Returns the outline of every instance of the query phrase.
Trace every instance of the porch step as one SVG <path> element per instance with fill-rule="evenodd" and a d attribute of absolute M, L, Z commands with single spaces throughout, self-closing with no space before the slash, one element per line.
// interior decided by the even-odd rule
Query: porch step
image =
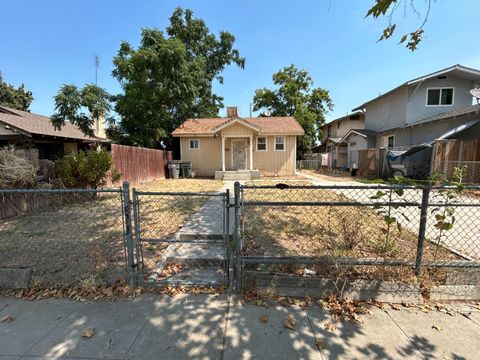
<path fill-rule="evenodd" d="M 251 177 L 249 173 L 243 174 L 244 173 L 238 174 L 234 174 L 228 173 L 223 175 L 223 179 L 221 180 L 228 181 L 247 181 L 251 180 Z"/>
<path fill-rule="evenodd" d="M 230 181 L 248 181 L 253 179 L 257 179 L 261 177 L 261 174 L 259 170 L 241 170 L 237 171 L 216 171 L 215 174 L 215 179 L 219 180 Z"/>

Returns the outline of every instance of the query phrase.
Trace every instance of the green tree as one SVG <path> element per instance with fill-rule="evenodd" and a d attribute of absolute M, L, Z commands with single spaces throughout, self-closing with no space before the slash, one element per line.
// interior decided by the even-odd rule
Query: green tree
<path fill-rule="evenodd" d="M 67 121 L 75 125 L 87 136 L 94 136 L 93 123 L 101 117 L 105 117 L 112 108 L 111 102 L 113 97 L 105 90 L 93 84 L 89 84 L 81 89 L 72 84 L 61 86 L 55 98 L 55 112 L 51 117 L 51 121 L 55 128 L 59 130 L 64 126 Z"/>
<path fill-rule="evenodd" d="M 403 34 L 399 40 L 399 44 L 404 44 L 410 50 L 415 51 L 423 38 L 424 32 L 424 27 L 429 17 L 432 0 L 424 0 L 425 6 L 423 15 L 421 14 L 419 9 L 417 9 L 415 0 L 375 0 L 375 4 L 367 11 L 366 17 L 370 16 L 376 19 L 380 17 L 386 17 L 388 20 L 388 24 L 378 41 L 386 40 L 390 38 L 394 35 L 397 25 L 394 21 L 394 17 L 398 10 L 403 10 L 403 14 L 407 14 L 408 7 L 416 15 L 418 16 L 421 22 L 418 28 L 408 33 Z"/>
<path fill-rule="evenodd" d="M 26 90 L 23 84 L 16 88 L 12 85 L 7 83 L 3 80 L 2 74 L 0 71 L 0 106 L 4 106 L 24 111 L 28 111 L 30 105 L 34 98 L 33 97 L 32 92 Z"/>
<path fill-rule="evenodd" d="M 166 29 L 166 33 L 157 29 L 143 29 L 140 46 L 136 49 L 127 42 L 123 42 L 114 61 L 113 75 L 120 81 L 124 93 L 117 96 L 116 111 L 121 117 L 120 122 L 110 129 L 109 136 L 119 143 L 157 148 L 162 140 L 168 146 L 171 139 L 170 133 L 187 118 L 216 116 L 223 103 L 223 98 L 214 94 L 212 90 L 212 84 L 214 80 L 224 83 L 221 73 L 227 65 L 234 63 L 243 69 L 245 60 L 240 56 L 239 51 L 233 48 L 235 37 L 224 30 L 217 36 L 210 32 L 203 20 L 193 17 L 192 10 L 177 8 L 170 18 L 170 24 Z"/>
<path fill-rule="evenodd" d="M 307 71 L 297 69 L 293 64 L 281 70 L 273 75 L 273 82 L 277 87 L 276 91 L 264 88 L 256 90 L 253 101 L 253 111 L 262 111 L 261 116 L 269 115 L 274 116 L 294 116 L 295 118 L 305 130 L 305 135 L 299 138 L 297 144 L 298 155 L 309 152 L 319 138 L 319 127 L 325 123 L 325 112 L 333 109 L 333 103 L 327 90 L 318 87 L 313 89 L 313 80 Z"/>

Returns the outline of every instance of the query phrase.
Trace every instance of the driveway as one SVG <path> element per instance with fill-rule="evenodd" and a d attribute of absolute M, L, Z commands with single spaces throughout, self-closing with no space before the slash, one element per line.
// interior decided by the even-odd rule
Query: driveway
<path fill-rule="evenodd" d="M 455 206 L 455 216 L 456 220 L 452 229 L 443 233 L 441 241 L 443 245 L 452 251 L 470 260 L 480 260 L 480 198 L 471 196 L 462 195 L 456 198 L 454 202 L 467 204 L 471 206 Z M 411 206 L 392 210 L 392 214 L 398 219 L 402 226 L 417 234 L 419 229 L 420 209 L 419 207 Z M 313 185 L 363 186 L 368 187 L 368 185 L 343 178 L 340 182 L 339 178 L 326 175 L 314 175 L 301 173 L 302 176 L 310 180 Z M 376 194 L 378 190 L 374 189 L 364 189 L 356 190 L 340 189 L 335 191 L 355 201 L 371 201 L 370 198 Z M 434 225 L 437 221 L 433 212 L 431 211 L 434 207 L 430 206 L 427 219 L 426 238 L 436 243 L 438 237 L 439 231 Z M 408 189 L 401 198 L 394 194 L 392 201 L 402 201 L 402 199 L 412 202 L 421 203 L 422 197 L 422 190 Z M 433 197 L 433 191 L 430 197 L 430 202 L 439 202 L 441 199 Z M 405 218 L 402 213 L 407 216 Z"/>

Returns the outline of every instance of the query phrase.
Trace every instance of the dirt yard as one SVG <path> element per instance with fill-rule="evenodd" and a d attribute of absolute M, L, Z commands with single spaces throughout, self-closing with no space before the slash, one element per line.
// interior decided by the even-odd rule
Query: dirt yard
<path fill-rule="evenodd" d="M 417 234 L 403 227 L 397 227 L 396 223 L 387 224 L 379 210 L 371 207 L 337 206 L 253 206 L 244 207 L 243 218 L 245 230 L 245 252 L 247 256 L 287 257 L 292 256 L 323 257 L 378 258 L 415 260 L 417 247 Z M 290 189 L 281 190 L 275 189 L 244 189 L 244 201 L 284 201 L 307 202 L 318 201 L 335 203 L 352 200 L 341 194 L 337 193 L 332 190 Z M 365 268 L 361 271 L 364 276 L 383 279 L 388 279 L 393 275 L 398 281 L 398 276 L 402 274 L 402 280 L 408 280 L 413 272 L 407 268 Z M 424 260 L 431 260 L 435 258 L 436 246 L 428 242 L 424 254 Z M 445 260 L 458 258 L 440 246 L 437 253 L 437 259 Z M 265 185 L 272 185 L 276 182 L 264 182 Z M 305 182 L 298 182 L 297 185 L 306 185 Z M 252 181 L 251 185 L 261 185 Z M 320 272 L 326 269 L 315 269 Z"/>
<path fill-rule="evenodd" d="M 90 194 L 51 194 L 51 205 L 29 213 L 0 220 L 0 268 L 32 268 L 32 286 L 66 288 L 74 286 L 88 287 L 113 282 L 125 273 L 125 251 L 123 229 L 122 208 L 120 194 L 98 193 L 95 198 Z M 152 235 L 174 233 L 188 217 L 206 201 L 204 197 L 193 199 L 183 196 L 175 202 L 170 199 L 150 196 L 142 199 L 147 229 Z M 180 180 L 160 180 L 138 186 L 143 191 L 186 192 L 207 192 L 218 191 L 222 185 L 222 181 L 190 179 Z M 10 206 L 19 206 L 21 199 L 10 199 Z"/>

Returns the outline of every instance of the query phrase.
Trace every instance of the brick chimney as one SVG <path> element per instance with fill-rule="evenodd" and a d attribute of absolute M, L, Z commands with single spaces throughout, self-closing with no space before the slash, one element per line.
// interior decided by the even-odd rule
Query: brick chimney
<path fill-rule="evenodd" d="M 227 118 L 237 118 L 238 116 L 238 108 L 236 107 L 228 107 L 226 108 L 227 112 Z"/>

